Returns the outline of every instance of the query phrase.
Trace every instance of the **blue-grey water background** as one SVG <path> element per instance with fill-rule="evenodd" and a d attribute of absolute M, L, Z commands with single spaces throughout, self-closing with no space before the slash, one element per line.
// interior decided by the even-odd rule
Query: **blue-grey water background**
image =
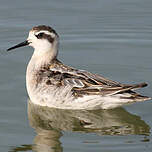
<path fill-rule="evenodd" d="M 45 24 L 54 27 L 60 36 L 60 46 L 59 59 L 65 63 L 74 67 L 87 70 L 92 72 L 101 74 L 111 79 L 125 83 L 131 83 L 146 82 L 150 85 L 148 87 L 140 90 L 139 92 L 152 97 L 152 24 L 152 0 L 92 0 L 64 0 L 60 1 L 50 0 L 28 0 L 24 1 L 16 0 L 11 1 L 7 0 L 4 1 L 0 0 L 0 86 L 0 151 L 31 151 L 34 139 L 37 133 L 29 124 L 27 113 L 27 104 L 28 96 L 26 90 L 25 82 L 26 66 L 33 52 L 32 48 L 26 47 L 7 53 L 5 50 L 13 45 L 23 41 L 27 38 L 28 32 L 35 25 Z M 140 152 L 150 152 L 152 148 L 152 137 L 151 133 L 152 121 L 151 117 L 152 113 L 152 104 L 150 100 L 146 102 L 133 104 L 123 108 L 129 113 L 138 116 L 145 124 L 149 126 L 149 132 L 147 136 L 136 133 L 125 135 L 101 135 L 91 132 L 90 133 L 69 131 L 63 131 L 60 139 L 62 150 L 68 152 L 72 151 L 74 152 L 78 151 L 83 152 L 88 151 L 129 152 L 137 151 Z"/>

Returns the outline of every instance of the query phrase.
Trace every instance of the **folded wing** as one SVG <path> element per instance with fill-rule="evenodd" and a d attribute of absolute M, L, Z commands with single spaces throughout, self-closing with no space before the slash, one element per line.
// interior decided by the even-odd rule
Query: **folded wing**
<path fill-rule="evenodd" d="M 130 91 L 131 94 L 133 92 L 130 90 L 133 90 L 147 86 L 147 84 L 145 83 L 136 84 L 130 85 L 122 84 L 118 82 L 110 80 L 99 75 L 88 72 L 83 70 L 79 70 L 72 68 L 68 66 L 63 65 L 61 62 L 57 61 L 53 64 L 51 64 L 50 69 L 50 70 L 52 74 L 51 78 L 53 78 L 53 81 L 56 81 L 61 84 L 59 85 L 63 85 L 67 86 L 68 85 L 72 87 L 72 90 L 77 96 L 86 94 L 91 95 L 100 95 L 104 96 L 118 94 Z"/>

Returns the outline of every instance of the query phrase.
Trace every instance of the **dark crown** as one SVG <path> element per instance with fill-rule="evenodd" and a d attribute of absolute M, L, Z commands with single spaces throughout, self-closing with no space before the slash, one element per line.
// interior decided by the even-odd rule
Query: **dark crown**
<path fill-rule="evenodd" d="M 36 26 L 31 29 L 37 31 L 45 30 L 51 32 L 49 33 L 53 33 L 58 36 L 57 32 L 51 27 L 50 26 L 42 25 L 38 25 L 40 26 Z"/>
<path fill-rule="evenodd" d="M 34 31 L 38 31 L 36 32 L 41 31 L 49 31 L 50 33 L 54 33 L 58 38 L 58 35 L 54 29 L 49 26 L 43 25 L 38 25 L 40 26 L 36 26 L 31 29 Z M 52 37 L 52 36 L 47 34 L 43 32 L 41 33 L 37 34 L 39 35 L 34 35 L 39 39 L 46 39 L 51 43 L 55 42 L 54 41 L 54 37 Z"/>

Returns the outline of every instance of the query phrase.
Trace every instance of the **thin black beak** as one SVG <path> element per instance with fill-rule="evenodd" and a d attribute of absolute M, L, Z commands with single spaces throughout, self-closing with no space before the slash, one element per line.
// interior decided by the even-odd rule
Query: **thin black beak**
<path fill-rule="evenodd" d="M 29 44 L 29 42 L 27 40 L 14 46 L 6 50 L 8 51 L 21 47 L 25 46 Z"/>

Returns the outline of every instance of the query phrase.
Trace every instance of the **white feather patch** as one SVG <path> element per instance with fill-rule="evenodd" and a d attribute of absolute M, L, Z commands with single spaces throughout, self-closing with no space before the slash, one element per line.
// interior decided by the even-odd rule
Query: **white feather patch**
<path fill-rule="evenodd" d="M 34 33 L 37 35 L 40 33 L 44 33 L 51 36 L 53 39 L 55 36 L 55 34 L 51 32 L 45 30 L 41 30 L 41 31 Z"/>

